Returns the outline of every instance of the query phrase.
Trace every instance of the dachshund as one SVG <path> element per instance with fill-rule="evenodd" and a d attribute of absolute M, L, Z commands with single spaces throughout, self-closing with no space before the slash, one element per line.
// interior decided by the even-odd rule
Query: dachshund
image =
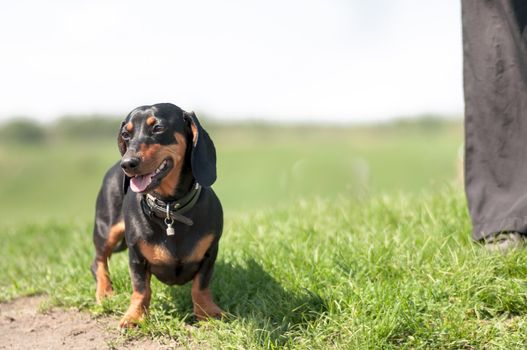
<path fill-rule="evenodd" d="M 214 144 L 194 113 L 185 111 L 169 102 L 136 108 L 131 111 L 121 124 L 117 143 L 122 158 L 107 171 L 97 198 L 93 236 L 95 256 L 91 269 L 96 281 L 96 299 L 98 303 L 113 293 L 108 266 L 108 261 L 112 253 L 128 248 L 129 258 L 129 270 L 133 289 L 130 306 L 120 322 L 120 327 L 130 327 L 141 321 L 147 313 L 151 297 L 150 279 L 152 274 L 163 283 L 170 285 L 182 285 L 192 280 L 191 292 L 194 316 L 199 320 L 222 317 L 223 311 L 214 303 L 209 286 L 223 228 L 223 213 L 221 204 L 211 186 L 216 181 L 216 153 Z"/>

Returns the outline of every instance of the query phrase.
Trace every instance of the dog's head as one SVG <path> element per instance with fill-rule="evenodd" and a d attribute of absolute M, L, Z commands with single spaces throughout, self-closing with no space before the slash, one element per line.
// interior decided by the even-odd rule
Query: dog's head
<path fill-rule="evenodd" d="M 190 166 L 192 175 L 201 186 L 210 187 L 216 179 L 216 155 L 214 145 L 208 134 L 201 126 L 194 112 L 186 112 L 171 103 L 163 103 L 150 106 L 142 106 L 131 111 L 122 123 L 118 136 L 118 144 L 121 155 L 121 166 L 126 175 L 130 178 L 130 187 L 134 192 L 145 193 L 154 191 L 167 196 L 172 194 L 179 182 L 183 167 Z"/>

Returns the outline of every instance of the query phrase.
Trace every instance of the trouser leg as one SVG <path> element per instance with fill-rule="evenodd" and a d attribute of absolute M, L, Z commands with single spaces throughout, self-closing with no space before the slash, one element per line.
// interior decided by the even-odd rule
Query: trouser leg
<path fill-rule="evenodd" d="M 527 233 L 527 34 L 526 26 L 527 18 L 527 0 L 462 0 L 464 73 L 465 111 L 465 187 L 473 229 L 473 239 L 478 240 L 487 238 L 500 231 L 516 231 Z"/>

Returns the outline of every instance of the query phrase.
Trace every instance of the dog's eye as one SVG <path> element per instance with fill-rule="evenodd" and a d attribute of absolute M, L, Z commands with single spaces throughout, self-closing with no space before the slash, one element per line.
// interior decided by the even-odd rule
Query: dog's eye
<path fill-rule="evenodd" d="M 126 131 L 122 131 L 121 134 L 122 139 L 124 140 L 128 140 L 130 138 L 130 134 Z"/>
<path fill-rule="evenodd" d="M 153 132 L 157 134 L 161 133 L 165 131 L 165 128 L 161 125 L 158 124 L 153 127 Z"/>

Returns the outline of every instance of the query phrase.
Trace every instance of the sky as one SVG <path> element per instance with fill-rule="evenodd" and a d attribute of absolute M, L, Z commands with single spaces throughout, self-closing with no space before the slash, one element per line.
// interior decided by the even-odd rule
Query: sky
<path fill-rule="evenodd" d="M 46 2 L 33 0 L 18 0 L 3 3 L 0 15 L 0 121 L 15 116 L 27 116 L 47 122 L 64 114 L 107 113 L 121 115 L 140 105 L 171 101 L 184 109 L 220 119 L 231 120 L 251 118 L 271 120 L 357 122 L 384 120 L 397 117 L 429 113 L 460 116 L 463 112 L 460 0 L 234 0 L 152 1 L 70 0 Z"/>

